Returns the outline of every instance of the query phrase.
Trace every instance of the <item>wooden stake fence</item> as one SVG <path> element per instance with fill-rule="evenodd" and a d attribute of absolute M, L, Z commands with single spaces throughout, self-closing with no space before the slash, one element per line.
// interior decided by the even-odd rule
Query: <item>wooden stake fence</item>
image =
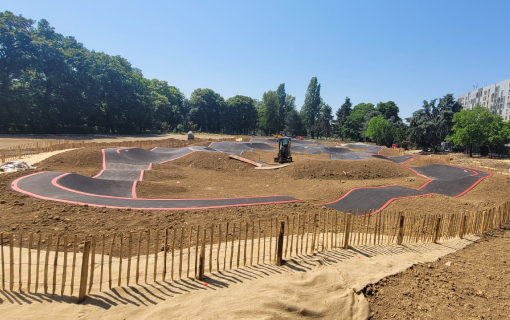
<path fill-rule="evenodd" d="M 355 246 L 394 245 L 425 242 L 434 243 L 481 233 L 497 228 L 510 220 L 509 202 L 499 207 L 478 212 L 427 215 L 402 212 L 386 211 L 374 214 L 370 211 L 350 213 L 329 211 L 324 214 L 312 216 L 308 215 L 286 216 L 274 219 L 245 222 L 223 222 L 215 225 L 176 228 L 172 226 L 162 229 L 138 231 L 138 243 L 133 243 L 133 232 L 104 234 L 98 237 L 89 235 L 83 236 L 74 235 L 73 241 L 69 241 L 67 236 L 49 234 L 36 237 L 32 234 L 14 233 L 0 233 L 1 290 L 36 292 L 41 284 L 45 294 L 72 295 L 77 292 L 79 301 L 83 300 L 86 294 L 108 290 L 115 286 L 138 284 L 141 275 L 145 283 L 152 281 L 174 281 L 184 278 L 204 279 L 205 272 L 214 273 L 223 270 L 268 263 L 283 264 L 283 259 L 325 251 L 349 248 Z"/>

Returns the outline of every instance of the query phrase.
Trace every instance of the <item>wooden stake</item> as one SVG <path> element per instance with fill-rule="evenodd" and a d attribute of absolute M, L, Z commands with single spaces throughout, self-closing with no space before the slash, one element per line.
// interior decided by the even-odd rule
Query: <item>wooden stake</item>
<path fill-rule="evenodd" d="M 141 231 L 140 229 L 139 233 L 137 250 L 137 254 L 136 273 L 135 282 L 138 286 L 139 281 L 139 277 L 140 273 L 139 271 L 141 250 L 141 241 L 143 233 L 142 229 Z"/>
<path fill-rule="evenodd" d="M 157 269 L 158 261 L 159 241 L 159 234 L 160 230 L 158 228 L 156 231 L 155 241 L 154 254 L 154 264 L 153 281 L 156 282 L 157 280 Z M 182 257 L 182 233 L 184 232 L 181 232 L 181 259 Z"/>
<path fill-rule="evenodd" d="M 112 265 L 113 251 L 116 234 L 114 232 L 112 235 L 112 239 L 110 248 L 109 259 L 109 289 L 113 288 L 112 287 Z"/>
<path fill-rule="evenodd" d="M 80 303 L 84 301 L 86 292 L 88 272 L 88 263 L 90 250 L 91 242 L 87 240 L 84 244 L 84 249 L 83 253 L 82 264 L 80 280 L 79 294 L 78 299 L 78 303 Z"/>
<path fill-rule="evenodd" d="M 435 232 L 434 231 L 433 243 L 437 243 L 438 238 L 441 224 L 441 217 L 438 217 L 436 221 Z"/>
<path fill-rule="evenodd" d="M 23 239 L 23 235 L 21 231 L 19 237 L 20 237 L 19 242 L 19 292 L 23 291 L 22 290 L 22 261 L 23 253 L 22 255 Z"/>
<path fill-rule="evenodd" d="M 231 248 L 230 263 L 229 270 L 232 270 L 232 266 L 234 250 L 235 231 L 235 224 L 234 222 L 233 227 L 231 242 Z"/>
<path fill-rule="evenodd" d="M 129 286 L 130 281 L 131 265 L 132 245 L 132 238 L 133 232 L 131 231 L 129 232 L 128 241 L 128 259 L 127 264 L 128 262 L 126 278 L 126 285 Z M 94 237 L 92 238 L 93 246 L 92 248 L 94 248 Z M 92 284 L 92 273 L 91 275 L 91 286 Z M 92 258 L 94 255 L 94 253 L 92 253 Z M 89 292 L 90 294 L 90 290 L 89 288 Z"/>
<path fill-rule="evenodd" d="M 269 219 L 270 224 L 270 228 L 269 243 L 269 261 L 271 264 L 272 260 L 272 229 L 273 231 L 272 223 L 272 219 Z"/>
<path fill-rule="evenodd" d="M 405 218 L 402 214 L 399 219 L 399 224 L 398 233 L 397 244 L 400 245 L 402 244 L 404 236 L 404 222 Z"/>
<path fill-rule="evenodd" d="M 238 251 L 237 249 L 237 268 L 239 268 L 240 260 L 241 243 L 242 237 L 242 223 L 240 223 L 239 230 Z"/>
<path fill-rule="evenodd" d="M 220 270 L 219 253 L 220 253 L 221 245 L 221 223 L 218 223 L 218 239 L 217 254 L 217 258 L 216 256 L 217 262 L 217 272 L 221 271 Z"/>
<path fill-rule="evenodd" d="M 192 237 L 192 231 L 193 229 L 191 225 L 189 231 L 188 245 L 188 249 L 187 264 L 187 273 L 186 277 L 189 278 L 190 264 L 190 255 L 191 251 Z M 166 258 L 165 259 L 166 261 Z"/>
<path fill-rule="evenodd" d="M 210 244 L 209 261 L 209 273 L 212 273 L 212 262 L 213 244 L 213 238 L 214 226 L 215 225 L 211 224 L 210 235 Z"/>
<path fill-rule="evenodd" d="M 52 234 L 49 234 L 47 240 L 46 252 L 44 270 L 44 293 L 47 294 L 48 292 L 48 271 L 49 259 L 49 255 L 51 247 L 52 238 Z M 11 238 L 11 247 L 13 242 Z M 12 283 L 11 283 L 11 287 L 14 284 Z M 11 270 L 13 276 L 13 269 L 12 271 Z M 11 263 L 13 262 L 11 258 Z M 12 233 L 11 236 L 12 238 Z M 12 292 L 12 287 L 11 289 Z"/>
<path fill-rule="evenodd" d="M 285 258 L 287 258 L 287 252 L 289 241 L 289 232 L 288 230 L 286 235 L 285 250 Z M 286 223 L 288 227 L 290 227 L 289 218 L 288 214 L 286 217 Z"/>
<path fill-rule="evenodd" d="M 260 223 L 260 219 L 258 219 L 258 239 L 257 256 L 257 265 L 259 264 L 260 260 L 260 240 L 261 230 Z"/>
<path fill-rule="evenodd" d="M 296 248 L 295 253 L 297 257 L 299 254 L 299 247 L 300 229 L 300 214 L 298 214 L 297 230 L 296 237 Z M 301 255 L 302 253 L 302 237 L 301 239 Z"/>
<path fill-rule="evenodd" d="M 172 255 L 171 262 L 171 279 L 173 282 L 174 278 L 174 258 L 175 246 L 176 234 L 176 230 L 173 226 L 172 228 L 173 232 L 172 248 L 171 251 Z M 198 228 L 197 231 L 198 233 Z"/>
<path fill-rule="evenodd" d="M 346 214 L 346 218 L 345 233 L 344 249 L 347 250 L 349 246 L 349 236 L 351 224 L 351 213 L 347 213 L 349 214 Z"/>
<path fill-rule="evenodd" d="M 147 283 L 148 269 L 149 258 L 150 248 L 150 229 L 148 229 L 147 232 L 147 240 L 146 257 L 146 264 L 145 268 L 144 279 L 145 283 Z M 175 235 L 175 229 L 174 231 L 174 237 Z M 172 262 L 173 264 L 173 261 Z"/>
<path fill-rule="evenodd" d="M 227 254 L 228 246 L 228 237 L 229 223 L 227 220 L 226 224 L 225 239 L 225 247 L 224 260 L 223 271 L 227 270 L 226 269 Z"/>
<path fill-rule="evenodd" d="M 244 249 L 244 253 L 243 266 L 246 266 L 247 256 L 247 251 L 248 233 L 248 222 L 246 222 L 245 225 L 245 238 Z"/>
<path fill-rule="evenodd" d="M 310 214 L 307 214 L 308 219 L 307 224 L 306 242 L 305 247 L 305 254 L 308 254 L 308 245 L 309 239 L 310 223 Z"/>
<path fill-rule="evenodd" d="M 184 226 L 182 226 L 181 229 L 180 242 L 179 259 L 179 279 L 182 279 L 182 261 L 183 253 L 184 235 Z"/>
<path fill-rule="evenodd" d="M 196 240 L 195 257 L 195 270 L 194 268 L 195 274 L 195 278 L 199 277 L 198 276 L 198 271 L 197 267 L 198 259 L 199 258 L 198 255 L 199 237 L 200 231 L 200 227 L 201 226 L 197 225 L 197 233 Z"/>
<path fill-rule="evenodd" d="M 122 272 L 123 253 L 123 234 L 121 233 L 119 233 L 120 239 L 120 247 L 119 254 L 120 252 L 119 264 L 118 281 L 118 286 L 121 286 Z"/>
<path fill-rule="evenodd" d="M 165 235 L 164 250 L 163 248 L 164 254 L 164 261 L 163 268 L 162 281 L 165 281 L 166 277 L 167 269 L 167 261 L 168 243 L 168 228 L 165 228 L 164 231 Z M 188 274 L 189 272 L 189 255 L 188 257 Z M 191 239 L 191 235 L 190 233 L 190 237 Z"/>
<path fill-rule="evenodd" d="M 67 259 L 68 247 L 67 249 L 68 243 L 68 239 L 67 235 L 64 235 L 64 245 L 63 243 L 64 248 L 63 253 L 64 251 L 64 257 L 62 278 L 61 287 L 61 296 L 63 296 L 65 291 L 66 278 L 67 272 Z M 30 275 L 29 277 L 28 290 L 30 290 Z M 31 247 L 31 243 L 29 249 L 30 250 L 32 246 Z M 31 272 L 29 270 L 29 276 Z M 30 261 L 29 263 L 29 268 L 30 266 Z"/>
<path fill-rule="evenodd" d="M 285 226 L 285 222 L 281 220 L 280 225 L 280 229 L 278 237 L 277 248 L 277 255 L 276 264 L 277 266 L 281 266 L 282 264 L 283 244 L 284 230 Z"/>
<path fill-rule="evenodd" d="M 73 246 L 73 258 L 72 267 L 71 286 L 71 296 L 73 295 L 74 287 L 75 272 L 76 266 L 76 259 L 78 247 L 78 244 L 77 235 L 74 235 Z M 39 254 L 40 249 L 40 245 L 39 244 L 38 252 Z M 39 237 L 39 242 L 41 242 L 41 237 Z M 37 276 L 39 274 L 38 270 L 37 272 Z M 36 266 L 39 268 L 39 265 Z M 39 261 L 39 256 L 38 259 Z M 37 291 L 37 286 L 36 289 Z"/>
<path fill-rule="evenodd" d="M 253 265 L 253 259 L 254 243 L 254 229 L 255 225 L 253 221 L 252 222 L 252 230 L 251 241 L 251 245 L 250 262 L 250 266 Z"/>
<path fill-rule="evenodd" d="M 33 233 L 29 233 L 29 237 L 28 254 L 28 272 L 27 277 L 28 275 L 27 284 L 27 292 L 30 292 L 31 282 L 31 267 L 32 263 L 31 259 L 32 255 L 31 252 L 33 244 Z"/>
<path fill-rule="evenodd" d="M 198 280 L 202 280 L 204 279 L 205 265 L 205 247 L 206 233 L 207 229 L 205 227 L 203 230 L 202 244 L 200 252 L 199 262 L 198 279 Z"/>
<path fill-rule="evenodd" d="M 58 257 L 60 241 L 61 234 L 59 233 L 57 236 L 57 240 L 55 250 L 54 264 L 53 273 L 52 292 L 52 294 L 55 294 L 56 290 L 56 277 L 57 273 Z M 20 242 L 20 247 L 21 245 L 21 240 Z"/>

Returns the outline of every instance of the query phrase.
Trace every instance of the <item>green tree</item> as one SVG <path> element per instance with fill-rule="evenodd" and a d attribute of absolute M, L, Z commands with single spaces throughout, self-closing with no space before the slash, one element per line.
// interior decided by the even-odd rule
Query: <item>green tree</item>
<path fill-rule="evenodd" d="M 279 103 L 278 95 L 276 91 L 269 90 L 263 94 L 263 98 L 260 106 L 258 110 L 259 120 L 259 128 L 267 134 L 279 133 L 278 112 L 279 107 L 278 103 Z"/>
<path fill-rule="evenodd" d="M 225 102 L 222 96 L 212 90 L 207 88 L 205 89 L 198 88 L 193 91 L 188 102 L 190 106 L 189 119 L 191 128 L 195 130 L 210 132 L 220 132 L 221 128 L 221 121 L 225 110 Z"/>
<path fill-rule="evenodd" d="M 278 101 L 277 117 L 278 127 L 278 132 L 282 131 L 285 125 L 285 116 L 287 111 L 286 108 L 286 100 L 285 83 L 281 83 L 277 89 Z"/>
<path fill-rule="evenodd" d="M 227 99 L 225 117 L 223 124 L 226 132 L 234 134 L 246 134 L 255 130 L 258 116 L 255 106 L 255 101 L 250 97 L 239 95 L 235 95 L 237 96 Z"/>
<path fill-rule="evenodd" d="M 306 95 L 304 103 L 300 111 L 304 126 L 311 135 L 313 139 L 318 130 L 317 123 L 321 113 L 321 106 L 320 85 L 317 80 L 317 77 L 312 77 L 308 86 Z"/>
<path fill-rule="evenodd" d="M 460 104 L 456 101 L 454 99 L 452 94 L 448 94 L 441 98 L 439 103 L 436 107 L 437 98 L 428 102 L 424 99 L 422 108 L 414 112 L 412 117 L 407 119 L 409 123 L 409 133 L 411 141 L 423 147 L 430 147 L 436 150 L 438 146 L 451 132 L 453 125 L 453 118 L 455 113 L 459 112 L 462 108 Z"/>
<path fill-rule="evenodd" d="M 303 133 L 303 128 L 300 115 L 299 114 L 295 109 L 291 109 L 286 115 L 284 133 L 285 131 L 285 134 L 290 136 L 295 135 L 302 135 Z"/>
<path fill-rule="evenodd" d="M 318 124 L 319 125 L 318 136 L 320 137 L 324 137 L 328 138 L 331 136 L 332 132 L 331 124 L 333 120 L 332 109 L 329 105 L 325 103 L 321 103 L 321 113 Z"/>
<path fill-rule="evenodd" d="M 346 97 L 345 101 L 337 111 L 336 114 L 335 131 L 338 136 L 340 136 L 343 140 L 344 136 L 342 130 L 344 124 L 347 118 L 350 114 L 352 109 L 352 104 L 349 97 Z"/>
<path fill-rule="evenodd" d="M 384 117 L 385 116 L 380 115 L 372 118 L 369 122 L 368 127 L 366 131 L 366 136 L 372 140 L 373 140 L 379 145 L 385 145 L 389 148 L 392 144 L 394 139 L 394 134 L 395 128 L 391 126 L 388 122 Z"/>
<path fill-rule="evenodd" d="M 398 115 L 399 111 L 399 109 L 397 105 L 393 101 L 390 101 L 386 102 L 379 102 L 377 105 L 376 110 L 379 111 L 382 116 L 387 120 L 393 117 L 395 121 L 399 121 L 400 119 Z"/>
<path fill-rule="evenodd" d="M 364 125 L 366 122 L 366 117 L 375 111 L 374 105 L 370 103 L 360 103 L 353 108 L 350 114 L 346 119 L 343 125 L 342 133 L 344 137 L 352 140 L 357 141 L 363 137 L 366 130 L 364 132 Z"/>
<path fill-rule="evenodd" d="M 471 110 L 462 110 L 454 115 L 453 120 L 452 135 L 447 138 L 448 141 L 452 142 L 457 146 L 470 146 L 470 156 L 472 156 L 472 145 L 483 146 L 487 146 L 490 150 L 496 147 L 505 145 L 510 142 L 510 132 L 509 123 L 505 123 L 500 115 L 492 115 L 489 109 L 477 105 Z"/>

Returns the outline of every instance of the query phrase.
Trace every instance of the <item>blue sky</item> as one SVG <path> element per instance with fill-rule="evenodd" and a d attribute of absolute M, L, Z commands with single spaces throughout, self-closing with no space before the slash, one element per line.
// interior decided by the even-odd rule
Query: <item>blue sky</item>
<path fill-rule="evenodd" d="M 226 99 L 239 94 L 261 99 L 263 92 L 276 89 L 280 83 L 285 83 L 287 93 L 296 96 L 297 110 L 301 108 L 310 78 L 316 75 L 321 86 L 321 97 L 336 111 L 348 96 L 354 104 L 394 100 L 399 107 L 401 117 L 408 117 L 421 106 L 424 99 L 430 100 L 452 92 L 456 96 L 471 90 L 477 83 L 481 86 L 510 78 L 508 27 L 510 14 L 510 1 L 391 1 L 241 1 L 70 1 L 36 0 L 8 1 L 0 0 L 0 8 L 36 20 L 44 18 L 61 34 L 74 37 L 89 49 L 123 57 L 142 70 L 145 77 L 166 80 L 189 96 L 195 88 L 211 88 Z"/>

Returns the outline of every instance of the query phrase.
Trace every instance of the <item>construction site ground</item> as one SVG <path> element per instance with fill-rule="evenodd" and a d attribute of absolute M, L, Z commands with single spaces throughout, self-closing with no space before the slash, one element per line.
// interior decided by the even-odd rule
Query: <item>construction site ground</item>
<path fill-rule="evenodd" d="M 138 187 L 138 197 L 155 198 L 184 198 L 237 197 L 259 195 L 286 195 L 305 201 L 301 203 L 195 210 L 145 211 L 99 208 L 40 200 L 13 192 L 8 187 L 12 180 L 27 174 L 27 172 L 0 174 L 0 232 L 32 232 L 73 234 L 96 234 L 112 232 L 125 232 L 161 228 L 172 225 L 178 228 L 184 225 L 208 225 L 222 221 L 267 219 L 292 213 L 309 214 L 331 210 L 315 204 L 336 200 L 353 188 L 394 184 L 417 189 L 427 181 L 410 170 L 389 161 L 379 159 L 334 161 L 323 155 L 293 154 L 294 162 L 285 168 L 276 170 L 255 170 L 253 166 L 230 158 L 225 154 L 197 152 L 168 163 L 153 166 Z M 368 297 L 376 319 L 390 318 L 480 319 L 498 319 L 508 315 L 501 309 L 510 298 L 508 292 L 498 286 L 510 282 L 510 271 L 506 265 L 508 255 L 502 254 L 509 246 L 510 230 L 497 232 L 448 258 L 408 270 L 396 276 L 390 277 L 375 285 Z M 434 195 L 393 201 L 385 210 L 408 211 L 425 213 L 444 212 L 468 212 L 496 206 L 507 200 L 510 189 L 510 176 L 495 172 L 492 177 L 483 180 L 475 188 L 458 198 Z M 71 172 L 93 177 L 102 168 L 101 148 L 84 148 L 61 153 L 36 164 L 36 171 Z M 463 166 L 486 165 L 508 173 L 510 160 L 473 159 L 461 154 L 451 154 L 451 164 Z M 254 160 L 271 163 L 274 152 L 252 151 L 241 156 Z M 405 166 L 420 166 L 445 161 L 436 157 L 425 156 L 407 162 Z M 455 289 L 468 284 L 468 278 L 474 284 L 461 290 Z M 446 260 L 453 262 L 450 267 L 443 266 Z M 483 312 L 471 312 L 481 306 Z M 388 155 L 394 155 L 393 150 L 387 150 Z M 426 286 L 432 282 L 438 285 Z M 429 296 L 426 301 L 421 296 Z"/>

